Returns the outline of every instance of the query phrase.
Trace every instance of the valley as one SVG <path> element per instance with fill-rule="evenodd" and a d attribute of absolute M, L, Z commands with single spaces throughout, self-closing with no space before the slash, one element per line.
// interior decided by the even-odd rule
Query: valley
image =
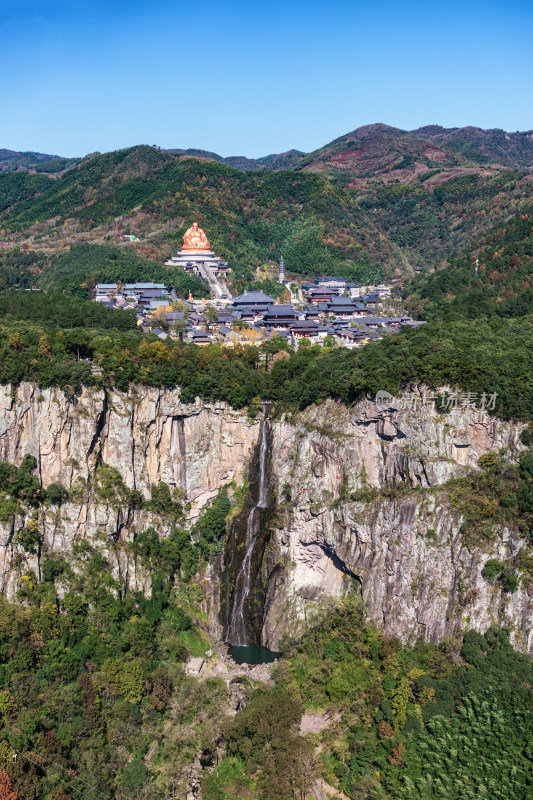
<path fill-rule="evenodd" d="M 0 798 L 7 800 L 347 800 L 528 799 L 533 778 L 532 732 L 533 640 L 533 385 L 531 133 L 427 126 L 410 132 L 379 124 L 363 126 L 309 154 L 294 150 L 257 159 L 143 145 L 73 160 L 0 150 Z M 369 336 L 361 328 L 383 303 L 401 315 Z M 246 338 L 241 332 L 260 323 L 269 335 Z M 311 336 L 316 318 L 331 334 Z"/>

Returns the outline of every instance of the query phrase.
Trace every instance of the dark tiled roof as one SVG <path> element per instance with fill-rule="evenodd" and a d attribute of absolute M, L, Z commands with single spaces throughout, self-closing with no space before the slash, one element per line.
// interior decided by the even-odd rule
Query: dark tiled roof
<path fill-rule="evenodd" d="M 297 320 L 290 325 L 290 330 L 299 330 L 301 329 L 318 331 L 319 327 L 317 323 L 313 320 Z"/>
<path fill-rule="evenodd" d="M 265 307 L 261 305 L 242 305 L 235 309 L 234 314 L 245 313 L 261 314 L 265 312 Z"/>
<path fill-rule="evenodd" d="M 255 304 L 266 305 L 274 304 L 275 300 L 262 292 L 246 292 L 233 299 L 233 305 L 240 305 L 251 306 Z"/>
<path fill-rule="evenodd" d="M 161 283 L 144 282 L 135 283 L 125 284 L 125 290 L 157 289 L 167 289 L 166 285 Z"/>
<path fill-rule="evenodd" d="M 281 317 L 292 316 L 297 317 L 296 313 L 293 307 L 289 305 L 273 305 L 268 307 L 264 315 L 265 319 L 273 317 Z"/>

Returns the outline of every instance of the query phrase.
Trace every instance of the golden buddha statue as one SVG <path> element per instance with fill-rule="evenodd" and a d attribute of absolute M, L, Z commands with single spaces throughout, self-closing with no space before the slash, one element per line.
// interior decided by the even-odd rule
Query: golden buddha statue
<path fill-rule="evenodd" d="M 183 242 L 183 251 L 208 251 L 211 249 L 205 233 L 198 225 L 198 223 L 194 222 L 184 235 Z"/>

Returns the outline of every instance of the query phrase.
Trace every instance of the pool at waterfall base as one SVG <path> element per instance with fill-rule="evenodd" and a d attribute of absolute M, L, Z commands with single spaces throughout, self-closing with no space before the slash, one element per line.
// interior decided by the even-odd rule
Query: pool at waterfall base
<path fill-rule="evenodd" d="M 253 665 L 272 662 L 281 655 L 279 652 L 272 651 L 264 647 L 247 645 L 230 645 L 228 651 L 231 658 L 238 664 L 251 664 Z"/>

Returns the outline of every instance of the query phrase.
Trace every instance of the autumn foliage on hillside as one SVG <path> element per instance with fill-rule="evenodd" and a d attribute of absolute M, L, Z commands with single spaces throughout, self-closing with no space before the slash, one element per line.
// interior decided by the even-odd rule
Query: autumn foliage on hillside
<path fill-rule="evenodd" d="M 0 770 L 0 800 L 19 800 L 19 795 L 17 791 L 13 791 L 13 785 L 11 780 L 5 770 Z"/>
<path fill-rule="evenodd" d="M 531 312 L 533 301 L 533 206 L 529 206 L 506 223 L 496 227 L 478 241 L 463 254 L 452 258 L 448 267 L 421 280 L 416 284 L 410 301 L 411 309 L 430 319 L 441 317 L 460 316 L 477 319 L 485 316 L 520 317 Z M 479 262 L 476 276 L 476 258 Z"/>

